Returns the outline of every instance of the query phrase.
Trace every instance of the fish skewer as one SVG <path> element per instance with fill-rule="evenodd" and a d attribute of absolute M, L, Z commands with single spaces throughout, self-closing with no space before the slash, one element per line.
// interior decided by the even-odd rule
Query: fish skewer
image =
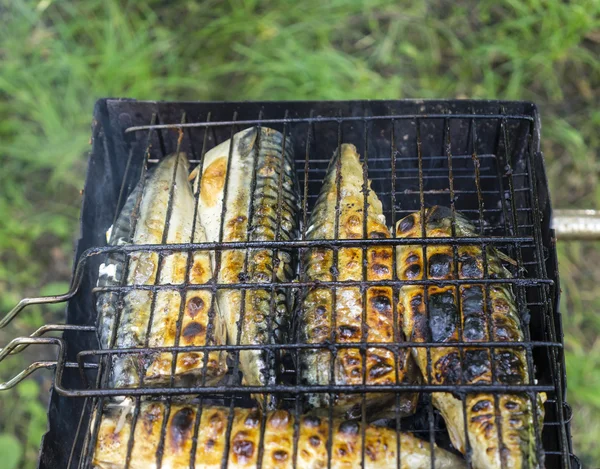
<path fill-rule="evenodd" d="M 121 315 L 114 346 L 118 348 L 167 347 L 176 345 L 177 325 L 180 320 L 179 345 L 201 346 L 207 344 L 207 333 L 210 317 L 211 291 L 202 289 L 184 290 L 182 294 L 178 288 L 160 290 L 155 293 L 149 290 L 133 289 L 124 295 L 122 309 L 114 303 L 110 304 L 109 311 L 119 310 Z M 193 230 L 194 197 L 187 179 L 188 162 L 184 153 L 165 158 L 149 175 L 139 206 L 131 214 L 139 210 L 139 216 L 131 244 L 171 244 L 203 241 L 203 234 L 199 229 Z M 188 253 L 180 252 L 165 254 L 161 259 L 158 252 L 135 251 L 129 254 L 129 267 L 127 275 L 127 285 L 161 285 L 204 284 L 213 276 L 209 254 L 204 251 L 193 251 L 189 276 L 186 280 Z M 174 354 L 169 352 L 142 355 L 132 354 L 112 357 L 113 367 L 109 382 L 111 387 L 120 388 L 139 387 L 141 375 L 146 385 L 170 384 Z M 206 371 L 204 367 L 204 352 L 178 352 L 173 377 L 175 386 L 201 384 L 205 374 L 207 385 L 218 381 L 227 370 L 224 351 L 213 351 L 208 353 Z M 213 343 L 225 344 L 225 331 L 218 315 L 214 315 Z M 104 319 L 102 337 L 109 337 L 115 322 Z M 169 198 L 173 182 L 172 200 L 169 208 Z M 162 263 L 158 280 L 159 261 Z M 125 206 L 128 211 L 129 198 Z M 108 346 L 105 339 L 102 346 Z"/>
<path fill-rule="evenodd" d="M 299 199 L 291 141 L 273 129 L 253 127 L 235 134 L 232 138 L 207 152 L 202 167 L 197 167 L 190 177 L 195 179 L 195 188 L 199 187 L 198 212 L 209 242 L 286 241 L 294 239 L 297 231 L 297 215 Z M 252 248 L 223 250 L 218 275 L 218 283 L 235 285 L 241 281 L 269 285 L 265 288 L 237 289 L 219 289 L 217 296 L 221 313 L 227 326 L 229 344 L 260 345 L 272 343 L 285 343 L 289 321 L 287 291 L 282 288 L 272 288 L 272 284 L 281 281 L 290 281 L 294 275 L 291 251 L 283 249 Z M 272 385 L 276 383 L 276 358 L 274 353 L 258 349 L 239 351 L 240 368 L 246 384 L 254 386 Z M 276 405 L 273 396 L 268 396 L 267 407 L 272 408 Z M 216 266 L 216 252 L 212 263 Z M 258 398 L 262 406 L 263 398 Z"/>
<path fill-rule="evenodd" d="M 200 469 L 222 468 L 224 460 L 227 468 L 256 468 L 261 441 L 263 446 L 262 469 L 290 469 L 294 467 L 312 469 L 328 467 L 328 445 L 331 444 L 331 469 L 361 467 L 364 443 L 364 467 L 368 469 L 461 469 L 466 466 L 460 458 L 436 446 L 431 450 L 430 444 L 407 433 L 370 425 L 365 427 L 363 443 L 361 424 L 337 419 L 332 420 L 331 439 L 329 444 L 329 420 L 311 416 L 301 416 L 297 421 L 292 413 L 284 410 L 273 411 L 264 415 L 257 409 L 234 408 L 231 432 L 227 442 L 227 428 L 231 410 L 225 407 L 203 407 L 172 404 L 164 433 L 161 468 L 182 469 L 193 467 Z M 143 402 L 135 428 L 131 429 L 131 415 L 118 429 L 118 414 L 114 409 L 106 408 L 101 422 L 92 465 L 97 469 L 124 469 L 129 438 L 134 431 L 129 469 L 153 469 L 157 467 L 157 454 L 161 439 L 161 432 L 166 416 L 166 405 L 159 402 Z M 293 444 L 297 425 L 297 447 Z M 264 435 L 261 440 L 261 429 L 264 423 Z M 398 442 L 401 453 L 396 454 Z M 195 453 L 192 444 L 196 440 Z"/>
<path fill-rule="evenodd" d="M 524 348 L 494 348 L 493 358 L 489 347 L 477 347 L 477 342 L 494 341 L 522 342 L 524 337 L 514 295 L 509 284 L 492 284 L 487 288 L 476 280 L 484 278 L 484 253 L 480 246 L 462 245 L 457 247 L 458 279 L 473 279 L 473 284 L 461 284 L 458 289 L 453 285 L 406 285 L 401 288 L 399 304 L 404 320 L 404 332 L 410 341 L 448 343 L 449 347 L 434 347 L 430 348 L 431 370 L 427 365 L 427 350 L 421 346 L 411 349 L 427 384 L 492 384 L 492 375 L 499 385 L 528 385 L 532 371 L 528 367 Z M 450 393 L 434 392 L 432 396 L 433 405 L 440 411 L 446 423 L 453 445 L 462 452 L 466 451 L 466 434 L 469 441 L 472 462 L 474 469 L 535 469 L 543 467 L 543 461 L 538 458 L 535 444 L 541 437 L 535 433 L 534 416 L 538 416 L 538 430 L 542 428 L 544 393 L 538 395 L 535 410 L 529 397 L 523 393 L 498 394 L 497 401 L 492 393 L 470 393 L 460 399 Z M 419 245 L 397 246 L 397 272 L 400 280 L 421 280 L 425 278 L 443 280 L 456 279 L 452 245 L 427 245 L 426 251 L 428 272 L 424 277 L 423 248 Z M 426 237 L 431 238 L 452 237 L 452 212 L 448 208 L 436 206 L 424 210 Z M 416 238 L 422 236 L 423 220 L 417 211 L 398 222 L 396 232 L 398 238 Z M 485 257 L 487 261 L 489 278 L 510 278 L 511 274 L 500 262 L 508 257 L 492 247 L 486 247 Z M 476 233 L 473 224 L 460 214 L 455 214 L 455 234 L 460 237 L 475 237 Z M 473 347 L 463 348 L 462 352 L 450 344 L 460 342 L 473 342 Z M 466 432 L 463 414 L 464 405 L 467 422 Z"/>
<path fill-rule="evenodd" d="M 374 286 L 366 289 L 366 310 L 363 311 L 363 294 L 359 286 L 330 288 L 318 286 L 308 289 L 304 296 L 300 310 L 300 337 L 303 343 L 319 344 L 328 343 L 334 338 L 335 343 L 371 342 L 392 343 L 397 341 L 393 334 L 402 335 L 400 324 L 394 326 L 393 301 L 393 289 L 387 286 Z M 311 215 L 307 232 L 307 240 L 338 239 L 391 238 L 390 232 L 386 226 L 381 203 L 374 191 L 370 189 L 370 180 L 364 181 L 363 170 L 355 145 L 343 144 L 330 162 L 323 186 Z M 400 349 L 396 357 L 390 349 L 372 347 L 367 349 L 364 361 L 359 348 L 339 348 L 333 368 L 335 376 L 330 376 L 332 356 L 328 348 L 310 349 L 300 354 L 300 371 L 305 382 L 312 385 L 348 384 L 393 384 L 413 379 L 415 375 L 410 355 L 407 349 Z M 308 281 L 332 282 L 334 268 L 339 272 L 337 281 L 363 281 L 363 249 L 359 247 L 339 248 L 337 266 L 332 248 L 320 247 L 306 250 L 304 278 Z M 389 246 L 378 246 L 367 249 L 366 280 L 392 280 L 393 247 Z M 313 393 L 307 398 L 312 407 L 335 405 L 334 412 L 351 417 L 360 416 L 363 396 L 359 394 L 338 395 L 332 403 L 327 393 Z M 378 406 L 394 399 L 394 394 L 368 393 L 366 397 L 367 407 Z M 417 395 L 412 393 L 402 397 L 401 414 L 408 414 L 414 411 Z M 363 209 L 365 205 L 364 187 L 368 187 L 366 215 Z M 363 329 L 363 312 L 366 323 Z M 367 378 L 363 383 L 363 371 Z M 365 221 L 367 232 L 363 232 Z M 339 204 L 339 214 L 335 212 Z"/>

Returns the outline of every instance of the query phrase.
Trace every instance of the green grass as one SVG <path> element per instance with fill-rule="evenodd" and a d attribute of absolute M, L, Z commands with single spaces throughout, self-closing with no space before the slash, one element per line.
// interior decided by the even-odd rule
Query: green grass
<path fill-rule="evenodd" d="M 36 294 L 48 283 L 69 280 L 71 248 L 76 227 L 94 101 L 101 96 L 123 96 L 144 99 L 232 100 L 255 99 L 448 98 L 458 97 L 522 99 L 538 102 L 542 113 L 543 141 L 554 206 L 599 208 L 600 90 L 600 2 L 593 0 L 567 3 L 557 0 L 515 0 L 472 2 L 416 2 L 340 0 L 200 1 L 149 2 L 0 0 L 0 163 L 0 311 L 7 311 L 21 296 Z M 600 252 L 592 243 L 559 244 L 570 402 L 576 410 L 573 425 L 576 449 L 588 465 L 600 460 L 600 395 L 597 391 L 600 381 L 600 321 L 594 313 L 600 309 Z M 37 410 L 25 409 L 6 424 L 8 408 L 13 413 L 24 397 L 15 392 L 3 396 L 0 412 L 0 447 L 11 446 L 10 433 L 25 441 L 22 467 L 33 467 L 43 421 Z M 8 334 L 28 332 L 58 313 L 41 307 L 18 321 Z"/>

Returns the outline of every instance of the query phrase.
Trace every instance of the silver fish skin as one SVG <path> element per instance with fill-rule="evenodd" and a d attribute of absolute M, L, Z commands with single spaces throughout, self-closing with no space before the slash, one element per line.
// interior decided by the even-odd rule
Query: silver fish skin
<path fill-rule="evenodd" d="M 457 266 L 454 261 L 452 244 L 426 245 L 427 276 L 424 275 L 423 246 L 416 244 L 397 246 L 397 271 L 399 280 L 421 280 L 425 278 L 436 280 L 472 279 L 472 283 L 463 283 L 457 289 L 455 285 L 442 284 L 425 287 L 417 284 L 401 286 L 399 306 L 402 310 L 404 332 L 411 341 L 448 343 L 448 347 L 432 347 L 429 352 L 431 363 L 429 371 L 427 349 L 415 346 L 412 351 L 427 384 L 453 385 L 464 384 L 492 384 L 492 376 L 500 385 L 527 385 L 533 370 L 529 369 L 524 348 L 494 348 L 492 358 L 489 347 L 477 346 L 477 342 L 495 341 L 508 342 L 523 342 L 524 336 L 516 300 L 510 284 L 504 283 L 492 284 L 487 288 L 477 280 L 484 277 L 484 254 L 480 245 L 457 245 Z M 528 395 L 523 393 L 498 393 L 497 400 L 492 393 L 467 393 L 462 399 L 452 393 L 434 392 L 431 400 L 445 420 L 453 445 L 464 454 L 467 450 L 467 436 L 471 452 L 471 461 L 474 469 L 539 469 L 544 467 L 543 454 L 538 458 L 537 442 L 541 442 L 541 435 L 536 435 L 534 419 L 537 413 L 537 427 L 540 432 L 543 424 L 545 393 L 538 393 L 534 405 Z M 420 212 L 412 213 L 398 222 L 396 232 L 398 238 L 421 238 L 424 224 L 427 238 L 444 238 L 452 236 L 452 212 L 448 207 L 435 206 L 424 210 L 425 223 Z M 511 262 L 507 256 L 489 245 L 485 252 L 489 278 L 507 279 L 512 277 L 501 261 Z M 477 237 L 476 230 L 472 223 L 460 213 L 455 213 L 455 232 L 457 237 Z M 451 346 L 453 342 L 472 342 L 473 346 L 461 348 Z M 464 414 L 467 419 L 466 432 Z"/>
<path fill-rule="evenodd" d="M 328 467 L 328 445 L 331 445 L 331 469 L 340 469 L 462 469 L 466 467 L 462 459 L 434 445 L 432 450 L 430 443 L 419 439 L 409 433 L 396 431 L 388 428 L 368 425 L 363 430 L 359 423 L 337 419 L 331 421 L 331 443 L 329 443 L 330 424 L 329 419 L 307 416 L 296 417 L 286 410 L 263 413 L 256 409 L 234 408 L 232 417 L 230 408 L 182 405 L 171 405 L 168 417 L 165 404 L 160 402 L 143 402 L 141 406 L 136 426 L 132 431 L 131 417 L 127 418 L 123 426 L 119 425 L 119 416 L 115 409 L 104 409 L 92 463 L 96 469 L 124 469 L 129 439 L 133 436 L 129 469 L 157 469 L 157 456 L 163 432 L 161 468 L 166 469 L 188 469 L 192 464 L 199 469 L 217 469 L 225 466 L 231 469 L 290 469 L 294 468 L 319 469 Z M 228 419 L 232 420 L 231 434 L 228 441 Z M 263 449 L 261 466 L 258 461 L 261 444 Z M 263 423 L 264 433 L 261 438 Z"/>
<path fill-rule="evenodd" d="M 363 294 L 359 286 L 337 287 L 316 286 L 306 290 L 299 311 L 299 332 L 302 343 L 319 344 L 328 343 L 379 342 L 388 344 L 403 341 L 401 322 L 394 317 L 393 289 L 388 286 L 372 285 Z M 335 153 L 331 161 L 320 193 L 308 223 L 307 240 L 348 239 L 391 238 L 390 232 L 386 226 L 381 202 L 370 186 L 370 180 L 365 180 L 360 158 L 354 145 L 344 144 Z M 391 349 L 370 347 L 363 358 L 360 348 L 340 348 L 332 367 L 332 357 L 328 348 L 308 349 L 301 352 L 299 368 L 304 382 L 311 385 L 387 385 L 414 381 L 418 377 L 416 367 L 407 349 L 400 348 L 396 357 Z M 336 266 L 333 249 L 325 247 L 307 249 L 304 261 L 303 280 L 314 282 L 391 280 L 393 269 L 393 246 L 375 246 L 366 250 L 366 278 L 363 272 L 363 249 L 359 247 L 339 248 Z M 311 407 L 324 408 L 334 403 L 334 413 L 351 418 L 360 417 L 363 399 L 361 394 L 340 394 L 330 404 L 329 393 L 314 393 L 309 395 L 308 402 Z M 394 402 L 395 394 L 369 393 L 365 398 L 369 416 Z M 417 396 L 415 392 L 401 395 L 401 404 L 397 410 L 404 415 L 414 412 Z M 367 214 L 364 213 L 365 187 L 367 188 Z M 335 212 L 339 202 L 339 213 Z"/>
<path fill-rule="evenodd" d="M 199 189 L 198 208 L 199 220 L 205 230 L 208 242 L 288 241 L 296 238 L 299 197 L 294 164 L 293 146 L 291 140 L 274 129 L 253 127 L 243 130 L 205 154 L 202 166 L 197 168 L 190 177 L 195 179 L 195 187 Z M 268 288 L 238 289 L 218 289 L 219 308 L 227 325 L 229 344 L 260 345 L 286 342 L 289 328 L 288 289 L 268 286 Z M 294 275 L 292 251 L 284 249 L 252 249 L 222 250 L 218 281 L 222 284 L 236 284 L 242 281 L 259 284 L 293 280 Z M 238 354 L 245 384 L 255 386 L 275 385 L 277 355 L 263 350 L 244 350 Z M 275 406 L 274 395 L 267 398 L 267 409 Z M 255 396 L 261 405 L 266 396 Z"/>
<path fill-rule="evenodd" d="M 142 183 L 139 182 L 126 200 L 113 226 L 108 229 L 107 236 L 108 246 L 122 246 L 129 245 L 133 242 L 135 212 L 141 201 Z M 101 349 L 108 349 L 114 332 L 114 323 L 118 314 L 119 292 L 99 292 L 96 303 L 96 308 L 98 315 L 98 338 Z M 127 261 L 126 253 L 117 251 L 109 254 L 106 258 L 106 262 L 101 264 L 99 268 L 97 284 L 98 287 L 108 287 L 121 286 Z"/>
<path fill-rule="evenodd" d="M 116 348 L 165 347 L 175 346 L 178 322 L 180 323 L 179 346 L 207 346 L 210 332 L 211 344 L 225 344 L 225 329 L 219 315 L 211 312 L 212 294 L 209 289 L 186 289 L 182 292 L 175 288 L 155 291 L 132 289 L 124 294 L 115 344 Z M 151 170 L 145 185 L 139 208 L 139 213 L 132 244 L 172 244 L 204 241 L 204 236 L 200 229 L 192 230 L 195 200 L 187 178 L 189 163 L 184 153 L 167 157 Z M 210 351 L 204 367 L 204 351 L 178 352 L 173 374 L 172 369 L 174 354 L 170 352 L 147 354 L 129 354 L 113 357 L 113 368 L 110 381 L 111 387 L 119 388 L 138 387 L 142 376 L 145 385 L 169 385 L 172 376 L 175 386 L 209 384 L 216 382 L 227 372 L 226 353 L 222 351 Z M 181 251 L 160 255 L 155 251 L 135 251 L 130 254 L 126 285 L 182 285 L 186 279 L 188 252 Z M 210 257 L 207 251 L 193 251 L 187 282 L 199 285 L 205 284 L 213 277 Z M 159 262 L 162 262 L 159 279 L 157 275 Z"/>

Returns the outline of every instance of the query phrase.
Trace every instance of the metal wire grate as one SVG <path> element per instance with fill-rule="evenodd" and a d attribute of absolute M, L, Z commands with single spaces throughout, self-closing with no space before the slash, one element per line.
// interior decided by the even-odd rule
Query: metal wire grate
<path fill-rule="evenodd" d="M 443 421 L 431 405 L 430 393 L 444 391 L 460 395 L 472 391 L 498 393 L 521 392 L 530 397 L 534 410 L 537 394 L 547 393 L 542 438 L 537 443 L 538 454 L 545 454 L 546 467 L 578 467 L 572 452 L 568 424 L 572 414 L 564 399 L 565 383 L 560 320 L 557 310 L 557 276 L 547 217 L 550 212 L 539 146 L 539 125 L 534 107 L 515 103 L 445 102 L 245 103 L 143 103 L 110 100 L 99 103 L 82 217 L 82 232 L 71 289 L 63 296 L 24 300 L 0 322 L 2 328 L 28 305 L 69 301 L 68 325 L 46 325 L 30 337 L 16 339 L 0 352 L 0 361 L 32 343 L 59 347 L 57 362 L 37 362 L 6 384 L 11 387 L 37 368 L 55 367 L 54 395 L 50 413 L 51 429 L 42 448 L 41 467 L 58 467 L 46 462 L 45 453 L 64 461 L 66 467 L 89 467 L 101 420 L 89 418 L 95 412 L 100 415 L 111 397 L 127 395 L 136 400 L 131 425 L 135 428 L 142 402 L 151 397 L 163 399 L 166 412 L 156 453 L 157 468 L 162 464 L 166 426 L 172 404 L 183 396 L 196 397 L 195 436 L 203 406 L 216 403 L 230 408 L 225 442 L 230 442 L 234 407 L 253 406 L 252 394 L 277 395 L 298 420 L 305 393 L 361 393 L 365 400 L 365 392 L 395 393 L 397 405 L 405 392 L 420 391 L 420 409 L 414 417 L 402 418 L 398 411 L 387 424 L 448 448 Z M 305 250 L 319 246 L 336 252 L 345 247 L 361 247 L 364 261 L 368 247 L 412 245 L 453 245 L 453 269 L 458 269 L 458 246 L 471 245 L 481 247 L 484 259 L 484 277 L 475 281 L 489 291 L 491 285 L 505 283 L 513 287 L 525 334 L 525 342 L 479 341 L 476 347 L 490 347 L 493 366 L 495 348 L 524 348 L 530 373 L 530 383 L 515 385 L 497 383 L 445 385 L 397 382 L 389 385 L 309 385 L 302 383 L 293 365 L 304 350 L 321 348 L 329 350 L 333 359 L 341 348 L 359 349 L 364 361 L 367 347 L 390 350 L 397 356 L 404 349 L 446 347 L 446 343 L 424 342 L 373 343 L 365 341 L 346 343 L 305 344 L 297 338 L 290 344 L 246 345 L 234 345 L 183 346 L 130 348 L 116 348 L 100 349 L 97 338 L 99 324 L 95 308 L 95 296 L 108 290 L 123 295 L 130 290 L 170 291 L 210 290 L 214 299 L 219 289 L 290 289 L 298 304 L 304 290 L 318 284 L 301 278 L 290 282 L 219 284 L 215 277 L 205 285 L 191 285 L 187 273 L 183 284 L 95 287 L 99 265 L 113 252 L 157 251 L 161 259 L 172 252 L 214 251 L 219 272 L 222 250 L 253 248 L 284 249 L 294 251 L 301 274 Z M 206 152 L 249 126 L 270 126 L 293 140 L 301 200 L 299 239 L 291 241 L 165 244 L 170 219 L 167 215 L 162 245 L 102 247 L 104 232 L 115 220 L 127 196 L 149 168 L 171 153 L 185 151 L 192 165 L 202 165 Z M 435 205 L 444 205 L 467 216 L 479 230 L 474 237 L 428 238 L 423 226 L 422 238 L 371 239 L 307 240 L 307 224 L 332 155 L 341 143 L 353 143 L 360 153 L 365 173 L 383 204 L 385 215 L 394 232 L 397 220 Z M 129 355 L 141 358 L 159 352 L 173 353 L 171 384 L 164 386 L 117 389 L 107 387 L 111 357 Z M 200 386 L 174 387 L 173 373 L 178 352 L 227 350 L 231 365 L 227 385 L 206 385 L 206 374 Z M 281 357 L 277 385 L 244 386 L 238 374 L 240 350 L 261 349 Z M 369 286 L 382 285 L 393 287 L 394 311 L 402 285 L 465 285 L 473 279 L 397 281 L 368 281 L 363 261 L 363 280 L 318 283 L 324 287 L 357 286 L 364 294 Z M 486 246 L 494 246 L 516 261 L 506 265 L 513 278 L 490 278 L 485 257 Z M 52 447 L 50 440 L 59 428 L 71 427 L 69 452 Z M 58 416 L 59 410 L 72 409 L 78 420 L 69 425 Z M 368 419 L 363 404 L 361 461 L 365 463 L 364 433 Z M 262 419 L 258 463 L 262 464 L 265 423 Z M 127 445 L 127 467 L 132 461 L 133 431 Z M 65 331 L 62 338 L 39 337 L 50 331 Z M 328 466 L 332 459 L 332 429 L 329 425 Z M 451 343 L 462 352 L 471 342 Z M 396 315 L 394 337 L 401 336 Z M 297 428 L 294 434 L 294 455 L 298 444 Z M 397 447 L 398 465 L 403 451 Z M 176 337 L 181 329 L 181 310 Z M 208 330 L 214 327 L 213 313 Z M 190 456 L 196 451 L 194 439 Z"/>

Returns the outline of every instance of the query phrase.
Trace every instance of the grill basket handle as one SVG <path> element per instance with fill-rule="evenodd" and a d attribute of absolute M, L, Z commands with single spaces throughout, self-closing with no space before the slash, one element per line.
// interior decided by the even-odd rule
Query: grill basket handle
<path fill-rule="evenodd" d="M 600 210 L 573 210 L 557 209 L 553 211 L 552 228 L 556 231 L 557 239 L 560 241 L 583 240 L 600 240 Z"/>

